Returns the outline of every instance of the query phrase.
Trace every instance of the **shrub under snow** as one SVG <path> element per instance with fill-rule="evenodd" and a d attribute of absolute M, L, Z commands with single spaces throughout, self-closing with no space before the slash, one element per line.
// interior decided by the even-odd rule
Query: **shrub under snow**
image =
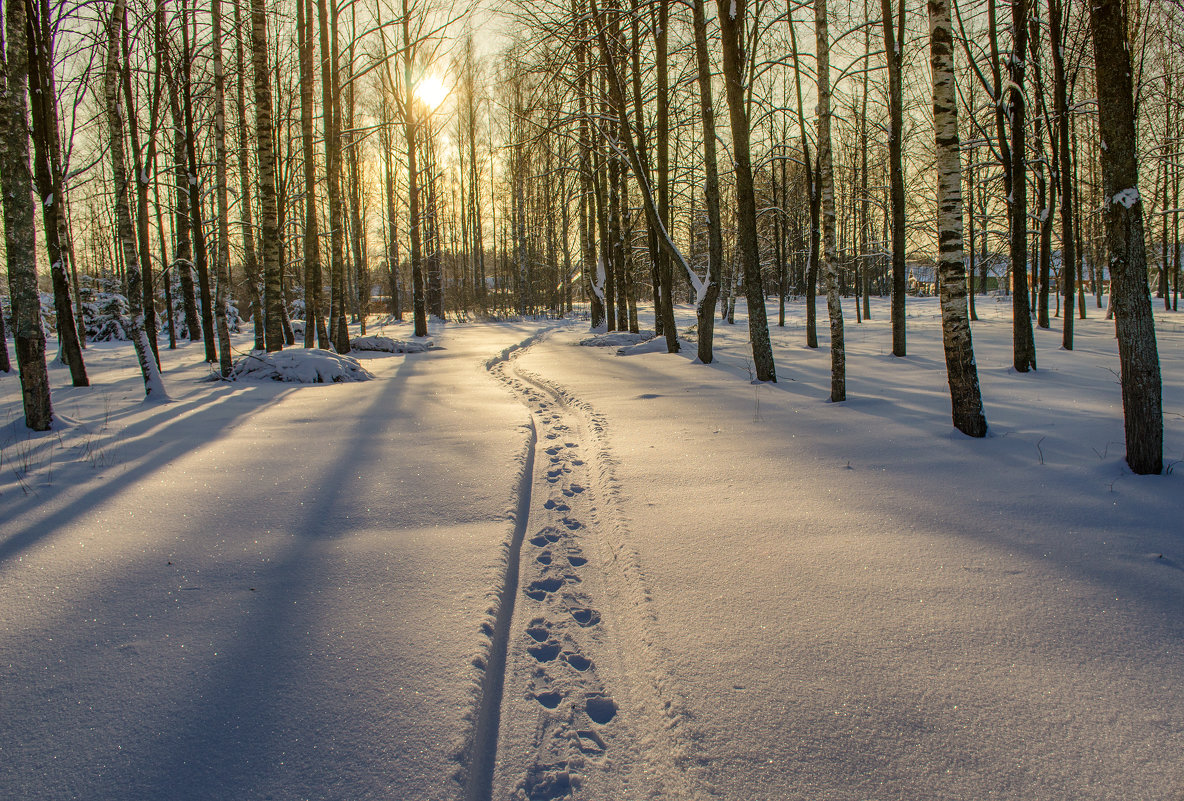
<path fill-rule="evenodd" d="M 417 341 L 410 341 L 396 340 L 388 337 L 369 335 L 355 338 L 351 340 L 350 345 L 353 350 L 366 351 L 375 351 L 406 354 L 425 352 L 431 348 L 433 343 L 429 340 Z"/>
<path fill-rule="evenodd" d="M 270 353 L 265 351 L 253 350 L 235 363 L 232 374 L 237 379 L 266 380 L 308 384 L 362 381 L 370 380 L 375 377 L 355 359 L 319 349 L 292 348 Z"/>

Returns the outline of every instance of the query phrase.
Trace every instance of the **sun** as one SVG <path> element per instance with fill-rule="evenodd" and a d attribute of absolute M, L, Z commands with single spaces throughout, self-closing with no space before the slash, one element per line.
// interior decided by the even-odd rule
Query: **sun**
<path fill-rule="evenodd" d="M 429 74 L 422 79 L 415 87 L 415 96 L 431 110 L 436 109 L 447 96 L 449 92 L 442 79 L 439 75 Z"/>

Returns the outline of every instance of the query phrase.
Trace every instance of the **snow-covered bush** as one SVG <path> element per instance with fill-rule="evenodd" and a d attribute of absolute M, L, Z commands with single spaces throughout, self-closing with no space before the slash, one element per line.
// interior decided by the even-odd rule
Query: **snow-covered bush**
<path fill-rule="evenodd" d="M 638 333 L 633 333 L 625 331 L 618 331 L 599 334 L 581 340 L 579 344 L 583 346 L 598 347 L 620 347 L 638 344 L 652 339 L 655 335 L 652 330 L 645 330 Z"/>
<path fill-rule="evenodd" d="M 43 292 L 40 295 L 42 329 L 46 338 L 56 337 L 56 315 L 54 309 L 54 303 L 52 294 Z M 14 329 L 10 298 L 6 296 L 0 296 L 0 311 L 3 315 L 4 325 L 6 336 L 13 337 Z"/>
<path fill-rule="evenodd" d="M 433 345 L 430 340 L 418 341 L 410 341 L 396 340 L 388 337 L 371 335 L 354 338 L 350 341 L 350 345 L 353 350 L 364 351 L 372 351 L 396 353 L 416 353 L 425 352 L 431 349 Z"/>
<path fill-rule="evenodd" d="M 92 342 L 123 341 L 128 340 L 129 310 L 127 298 L 122 292 L 121 282 L 113 276 L 81 276 L 79 280 L 83 314 L 83 320 L 87 339 Z"/>
<path fill-rule="evenodd" d="M 355 359 L 320 349 L 293 348 L 271 353 L 255 350 L 235 362 L 232 374 L 236 379 L 267 380 L 308 384 L 365 381 L 375 377 Z"/>

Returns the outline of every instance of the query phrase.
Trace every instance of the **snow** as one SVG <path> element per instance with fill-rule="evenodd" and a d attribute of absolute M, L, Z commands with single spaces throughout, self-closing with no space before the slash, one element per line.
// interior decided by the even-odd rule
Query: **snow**
<path fill-rule="evenodd" d="M 0 375 L 0 750 L 0 797 L 29 799 L 278 798 L 460 798 L 467 755 L 493 746 L 473 734 L 508 553 L 520 547 L 491 797 L 658 798 L 787 799 L 1154 799 L 1179 793 L 1184 736 L 1183 620 L 1184 318 L 1157 309 L 1164 388 L 1166 476 L 1135 477 L 1125 466 L 1114 327 L 1097 312 L 1077 323 L 1075 351 L 1059 350 L 1060 329 L 1036 331 L 1041 370 L 1019 375 L 1011 368 L 1010 297 L 980 298 L 974 337 L 990 436 L 975 441 L 952 430 L 936 298 L 909 298 L 909 357 L 892 358 L 887 301 L 873 301 L 871 320 L 847 328 L 848 402 L 830 405 L 825 321 L 818 349 L 804 348 L 803 307 L 791 304 L 786 328 L 772 328 L 779 383 L 752 385 L 742 298 L 734 326 L 717 322 L 713 365 L 659 348 L 584 347 L 586 323 L 431 325 L 439 349 L 398 358 L 359 352 L 374 381 L 297 388 L 281 382 L 208 382 L 200 342 L 162 353 L 171 405 L 147 405 L 130 343 L 91 344 L 86 353 L 93 387 L 71 388 L 66 371 L 50 371 L 59 425 L 43 435 L 22 428 L 16 375 Z M 676 307 L 680 329 L 695 322 L 692 307 Z"/>
<path fill-rule="evenodd" d="M 396 340 L 389 337 L 377 335 L 355 337 L 350 342 L 351 349 L 359 351 L 373 351 L 395 353 L 421 353 L 431 349 L 434 344 L 429 340 Z"/>
<path fill-rule="evenodd" d="M 1140 198 L 1139 192 L 1137 188 L 1130 188 L 1121 190 L 1114 195 L 1112 199 L 1112 203 L 1120 204 L 1129 209 L 1139 202 Z"/>
<path fill-rule="evenodd" d="M 370 380 L 375 377 L 354 358 L 319 349 L 290 348 L 282 351 L 271 352 L 252 350 L 234 363 L 232 375 L 235 379 L 256 380 L 268 380 L 304 384 L 334 383 L 364 381 Z"/>
<path fill-rule="evenodd" d="M 634 345 L 648 341 L 654 338 L 655 332 L 651 329 L 634 333 L 626 331 L 619 331 L 600 333 L 580 339 L 579 344 L 588 347 L 620 347 Z"/>

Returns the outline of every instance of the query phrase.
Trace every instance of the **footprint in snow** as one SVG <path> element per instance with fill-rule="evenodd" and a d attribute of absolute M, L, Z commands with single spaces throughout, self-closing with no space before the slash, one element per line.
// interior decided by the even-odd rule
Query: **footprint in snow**
<path fill-rule="evenodd" d="M 586 730 L 582 729 L 575 732 L 578 740 L 578 747 L 583 753 L 595 756 L 602 754 L 608 749 L 604 741 L 595 731 L 588 729 Z"/>
<path fill-rule="evenodd" d="M 531 622 L 526 632 L 529 636 L 537 642 L 542 642 L 548 639 L 550 635 L 550 625 L 543 617 L 536 617 Z"/>
<path fill-rule="evenodd" d="M 584 607 L 577 607 L 569 610 L 572 617 L 581 627 L 589 627 L 598 624 L 601 619 L 599 612 L 595 609 Z"/>
<path fill-rule="evenodd" d="M 547 595 L 556 591 L 564 584 L 565 579 L 558 577 L 549 577 L 531 582 L 524 591 L 525 596 L 537 601 L 541 601 L 545 599 Z"/>
<path fill-rule="evenodd" d="M 568 652 L 563 655 L 564 660 L 573 668 L 580 672 L 586 672 L 592 665 L 592 661 L 581 654 L 573 652 Z"/>
<path fill-rule="evenodd" d="M 548 641 L 528 647 L 528 651 L 539 663 L 552 662 L 559 654 L 561 649 L 559 643 L 549 639 Z"/>
<path fill-rule="evenodd" d="M 520 791 L 528 801 L 554 801 L 570 797 L 573 791 L 579 788 L 580 784 L 579 776 L 575 769 L 582 766 L 582 760 L 575 760 L 571 766 L 566 760 L 548 764 L 536 764 L 531 767 L 525 779 L 520 786 Z"/>
<path fill-rule="evenodd" d="M 545 691 L 534 694 L 535 700 L 547 709 L 555 709 L 559 704 L 562 699 L 561 693 L 554 691 Z"/>
<path fill-rule="evenodd" d="M 610 695 L 594 694 L 586 697 L 585 709 L 590 719 L 597 724 L 604 725 L 610 722 L 617 715 L 618 707 Z"/>

